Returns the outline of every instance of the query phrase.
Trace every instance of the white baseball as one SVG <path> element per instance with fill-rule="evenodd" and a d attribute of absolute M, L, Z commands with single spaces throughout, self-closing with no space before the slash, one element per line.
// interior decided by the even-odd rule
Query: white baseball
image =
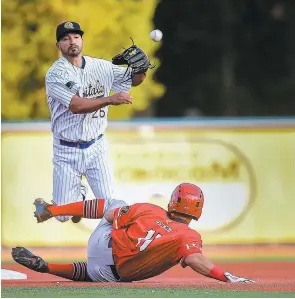
<path fill-rule="evenodd" d="M 154 29 L 156 30 L 151 31 L 149 35 L 152 40 L 156 42 L 160 41 L 162 39 L 163 35 L 163 33 L 158 29 Z"/>

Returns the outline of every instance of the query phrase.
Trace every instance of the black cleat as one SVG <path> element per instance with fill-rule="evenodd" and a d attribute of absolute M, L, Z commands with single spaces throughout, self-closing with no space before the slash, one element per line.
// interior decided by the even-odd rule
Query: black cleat
<path fill-rule="evenodd" d="M 17 247 L 12 249 L 12 253 L 11 253 L 14 260 L 18 263 L 28 268 L 37 272 L 46 273 L 50 272 L 47 263 L 40 257 L 36 256 L 31 252 L 25 248 L 23 247 Z"/>
<path fill-rule="evenodd" d="M 74 223 L 79 223 L 81 221 L 82 217 L 78 216 L 72 216 L 71 221 Z"/>

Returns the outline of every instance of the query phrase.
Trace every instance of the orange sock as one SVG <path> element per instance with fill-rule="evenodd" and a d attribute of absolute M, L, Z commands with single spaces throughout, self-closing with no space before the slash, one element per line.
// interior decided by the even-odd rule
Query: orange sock
<path fill-rule="evenodd" d="M 57 276 L 69 279 L 72 279 L 74 271 L 74 267 L 73 264 L 54 264 L 48 263 L 49 273 Z"/>
<path fill-rule="evenodd" d="M 48 207 L 48 209 L 54 217 L 55 216 L 62 216 L 66 215 L 71 216 L 78 216 L 83 217 L 83 201 L 79 201 L 79 202 L 63 205 L 59 206 L 53 205 Z"/>
<path fill-rule="evenodd" d="M 104 199 L 96 199 L 92 200 L 86 200 L 59 206 L 53 205 L 48 207 L 49 212 L 54 216 L 77 216 L 85 218 L 97 219 L 102 218 L 103 214 L 104 206 Z"/>
<path fill-rule="evenodd" d="M 68 264 L 58 264 L 48 263 L 49 273 L 53 275 L 57 276 L 76 281 L 91 281 L 87 273 L 87 263 L 85 262 L 74 262 L 76 263 Z"/>

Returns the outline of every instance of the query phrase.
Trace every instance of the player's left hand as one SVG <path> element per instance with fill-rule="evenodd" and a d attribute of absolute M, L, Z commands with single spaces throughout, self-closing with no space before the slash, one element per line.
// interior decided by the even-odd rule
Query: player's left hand
<path fill-rule="evenodd" d="M 155 67 L 155 65 L 151 65 L 148 57 L 144 52 L 143 50 L 139 48 L 133 43 L 133 45 L 125 50 L 121 53 L 117 55 L 112 58 L 112 63 L 116 65 L 127 65 L 132 68 L 132 73 L 137 74 L 146 73 L 147 70 Z"/>
<path fill-rule="evenodd" d="M 239 282 L 246 283 L 253 283 L 256 281 L 252 280 L 246 278 L 235 276 L 231 274 L 228 272 L 224 272 L 224 274 L 227 278 L 229 283 L 230 282 L 235 283 L 241 283 Z"/>

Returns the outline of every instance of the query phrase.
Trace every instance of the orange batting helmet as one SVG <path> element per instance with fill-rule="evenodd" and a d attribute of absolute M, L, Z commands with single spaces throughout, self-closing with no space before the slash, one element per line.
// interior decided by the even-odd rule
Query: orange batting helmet
<path fill-rule="evenodd" d="M 204 202 L 204 198 L 202 190 L 197 186 L 193 184 L 187 183 L 182 183 L 176 187 L 171 196 L 170 201 L 168 205 L 168 213 L 170 214 L 174 212 L 179 213 L 190 216 L 197 221 L 201 215 Z"/>

